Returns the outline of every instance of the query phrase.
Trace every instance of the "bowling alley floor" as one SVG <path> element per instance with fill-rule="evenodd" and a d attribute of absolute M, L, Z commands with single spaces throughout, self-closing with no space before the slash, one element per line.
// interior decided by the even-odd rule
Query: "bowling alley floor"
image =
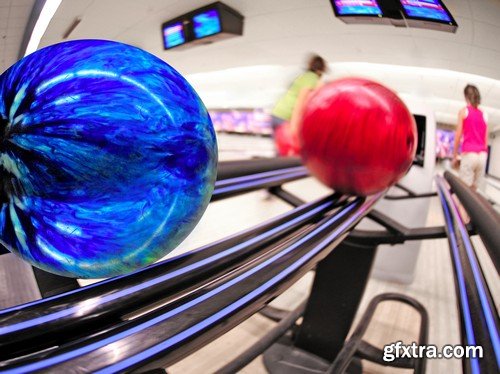
<path fill-rule="evenodd" d="M 370 279 L 355 322 L 357 324 L 369 301 L 376 295 L 387 292 L 398 292 L 415 298 L 426 307 L 430 318 L 429 344 L 434 344 L 440 347 L 447 344 L 459 344 L 459 326 L 451 264 L 446 239 L 423 241 L 416 269 L 415 280 L 409 285 L 393 283 L 372 278 Z M 168 369 L 168 373 L 212 373 L 255 342 L 273 327 L 274 323 L 259 315 L 255 315 L 239 326 L 194 354 Z M 379 305 L 379 307 L 364 339 L 381 348 L 385 344 L 401 340 L 409 344 L 418 338 L 419 315 L 407 306 L 390 302 Z M 258 192 L 234 199 L 234 205 L 241 207 L 245 203 L 248 209 L 237 209 L 238 213 L 232 213 L 233 221 L 247 222 L 246 226 L 251 226 L 253 217 L 263 218 L 264 212 L 279 212 L 283 208 L 280 202 L 262 192 Z M 312 279 L 311 272 L 271 304 L 289 310 L 296 307 L 307 297 Z M 494 286 L 491 291 L 496 297 L 497 307 L 499 309 L 500 283 L 492 264 L 479 240 L 474 237 L 474 243 L 480 254 L 482 266 L 486 271 L 490 285 Z M 462 367 L 459 360 L 428 360 L 427 373 L 459 373 Z M 433 197 L 427 221 L 427 225 L 439 225 L 443 223 L 439 202 Z M 413 371 L 387 368 L 365 362 L 364 373 L 408 373 Z M 307 195 L 307 189 L 315 187 L 315 181 L 308 180 L 291 184 L 288 188 L 301 196 Z M 260 356 L 244 369 L 241 373 L 266 373 Z M 216 209 L 226 210 L 226 207 L 214 207 L 207 214 L 217 216 Z"/>
<path fill-rule="evenodd" d="M 455 291 L 447 239 L 422 241 L 420 253 L 416 267 L 415 278 L 411 284 L 400 284 L 381 280 L 371 277 L 361 304 L 355 321 L 356 325 L 371 299 L 376 295 L 387 292 L 403 293 L 420 301 L 427 309 L 430 319 L 429 344 L 434 344 L 440 347 L 447 344 L 460 344 L 458 314 L 456 306 Z M 177 251 L 182 251 L 256 224 L 261 221 L 290 209 L 286 204 L 262 191 L 211 204 L 205 216 L 193 234 Z M 215 341 L 168 369 L 169 373 L 177 374 L 200 373 L 212 373 L 257 341 L 276 324 L 257 314 Z M 407 344 L 416 340 L 418 336 L 419 315 L 405 305 L 386 301 L 378 307 L 371 325 L 365 336 L 366 340 L 379 347 L 400 340 Z M 256 156 L 272 154 L 272 147 L 263 137 L 251 140 L 243 136 L 233 135 L 221 135 L 218 140 L 222 159 L 246 158 L 250 153 Z M 307 296 L 314 275 L 310 272 L 286 292 L 274 301 L 271 305 L 290 310 L 298 306 Z M 480 240 L 474 236 L 473 242 L 479 253 L 481 262 L 496 302 L 496 306 L 500 311 L 500 282 L 492 264 Z M 305 200 L 310 200 L 325 195 L 328 191 L 311 178 L 291 183 L 285 186 L 289 190 Z M 428 360 L 426 372 L 432 374 L 461 372 L 461 362 L 457 360 Z M 444 224 L 439 198 L 433 197 L 431 202 L 427 219 L 427 226 Z M 411 370 L 389 368 L 364 362 L 364 373 L 411 373 Z M 240 372 L 250 374 L 267 373 L 260 356 Z M 214 217 L 224 217 L 223 226 Z M 239 155 L 239 146 L 243 149 Z"/>
<path fill-rule="evenodd" d="M 430 319 L 429 343 L 440 347 L 447 344 L 459 344 L 459 326 L 451 264 L 447 239 L 423 241 L 416 266 L 415 280 L 410 284 L 396 284 L 371 277 L 354 323 L 357 324 L 369 301 L 378 294 L 388 292 L 403 293 L 420 301 L 427 309 Z M 210 204 L 203 218 L 189 237 L 175 250 L 168 257 L 177 255 L 244 229 L 291 209 L 289 205 L 262 190 Z M 274 323 L 257 314 L 195 353 L 169 368 L 168 372 L 173 374 L 212 373 L 255 342 L 274 326 Z M 404 305 L 388 302 L 379 306 L 364 339 L 379 347 L 400 340 L 409 344 L 416 340 L 419 318 L 417 314 Z M 0 308 L 27 301 L 38 297 L 29 268 L 11 255 L 0 256 Z M 270 139 L 266 138 L 219 134 L 220 161 L 228 160 L 272 156 L 273 148 Z M 271 304 L 287 310 L 295 308 L 307 297 L 313 276 L 310 272 Z M 305 200 L 309 201 L 327 194 L 328 190 L 311 178 L 286 184 L 285 188 Z M 500 309 L 500 282 L 480 240 L 474 236 L 473 241 L 476 247 L 498 309 Z M 459 360 L 428 360 L 426 373 L 461 373 L 461 365 Z M 438 198 L 432 198 L 426 225 L 440 225 L 444 222 Z M 365 362 L 364 373 L 404 373 L 412 371 L 387 368 Z M 267 372 L 259 357 L 240 372 L 254 374 Z"/>

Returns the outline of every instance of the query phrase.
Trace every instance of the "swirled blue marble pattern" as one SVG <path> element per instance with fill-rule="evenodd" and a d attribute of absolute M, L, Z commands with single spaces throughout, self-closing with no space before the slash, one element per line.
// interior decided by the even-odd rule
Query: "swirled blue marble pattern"
<path fill-rule="evenodd" d="M 0 76 L 0 243 L 37 267 L 60 275 L 84 278 L 99 278 L 123 274 L 152 263 L 172 250 L 191 232 L 203 213 L 210 199 L 216 176 L 217 150 L 214 130 L 206 109 L 194 90 L 179 73 L 163 61 L 140 49 L 116 42 L 96 40 L 81 40 L 57 44 L 40 50 L 20 60 Z"/>

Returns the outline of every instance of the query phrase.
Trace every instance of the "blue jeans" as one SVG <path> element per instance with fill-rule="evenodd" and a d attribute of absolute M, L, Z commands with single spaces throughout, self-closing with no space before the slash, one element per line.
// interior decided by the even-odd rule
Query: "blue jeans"
<path fill-rule="evenodd" d="M 275 116 L 271 116 L 272 139 L 273 141 L 275 153 L 275 156 L 278 156 L 278 150 L 276 144 L 276 135 L 275 137 L 276 131 L 286 120 L 283 119 Z"/>
<path fill-rule="evenodd" d="M 275 116 L 271 116 L 271 127 L 274 133 L 277 128 L 287 120 L 285 120 L 283 119 Z"/>

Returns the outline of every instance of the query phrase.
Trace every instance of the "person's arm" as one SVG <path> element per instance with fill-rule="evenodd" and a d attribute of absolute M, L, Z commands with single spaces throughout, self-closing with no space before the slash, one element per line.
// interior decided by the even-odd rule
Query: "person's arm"
<path fill-rule="evenodd" d="M 309 88 L 303 88 L 299 93 L 297 100 L 293 109 L 292 115 L 290 121 L 290 128 L 292 132 L 296 134 L 300 125 L 302 117 L 303 111 L 311 93 L 314 91 Z"/>
<path fill-rule="evenodd" d="M 458 150 L 463 131 L 463 130 L 464 108 L 459 112 L 458 119 L 457 128 L 455 134 L 453 153 L 452 167 L 457 167 L 458 165 Z"/>
<path fill-rule="evenodd" d="M 484 118 L 486 126 L 485 137 L 485 146 L 487 150 L 488 144 L 488 116 L 486 115 L 485 114 Z"/>
<path fill-rule="evenodd" d="M 317 90 L 323 87 L 324 85 L 325 87 L 326 82 L 324 80 L 320 79 L 319 81 L 318 79 L 318 82 L 315 87 L 314 90 Z"/>

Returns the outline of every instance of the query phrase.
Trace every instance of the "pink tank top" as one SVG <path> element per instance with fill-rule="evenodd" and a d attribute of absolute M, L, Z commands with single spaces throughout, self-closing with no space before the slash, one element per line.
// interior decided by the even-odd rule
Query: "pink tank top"
<path fill-rule="evenodd" d="M 487 151 L 487 146 L 485 142 L 487 127 L 482 111 L 472 106 L 467 106 L 467 114 L 463 121 L 463 135 L 462 152 L 471 152 L 478 153 Z"/>

